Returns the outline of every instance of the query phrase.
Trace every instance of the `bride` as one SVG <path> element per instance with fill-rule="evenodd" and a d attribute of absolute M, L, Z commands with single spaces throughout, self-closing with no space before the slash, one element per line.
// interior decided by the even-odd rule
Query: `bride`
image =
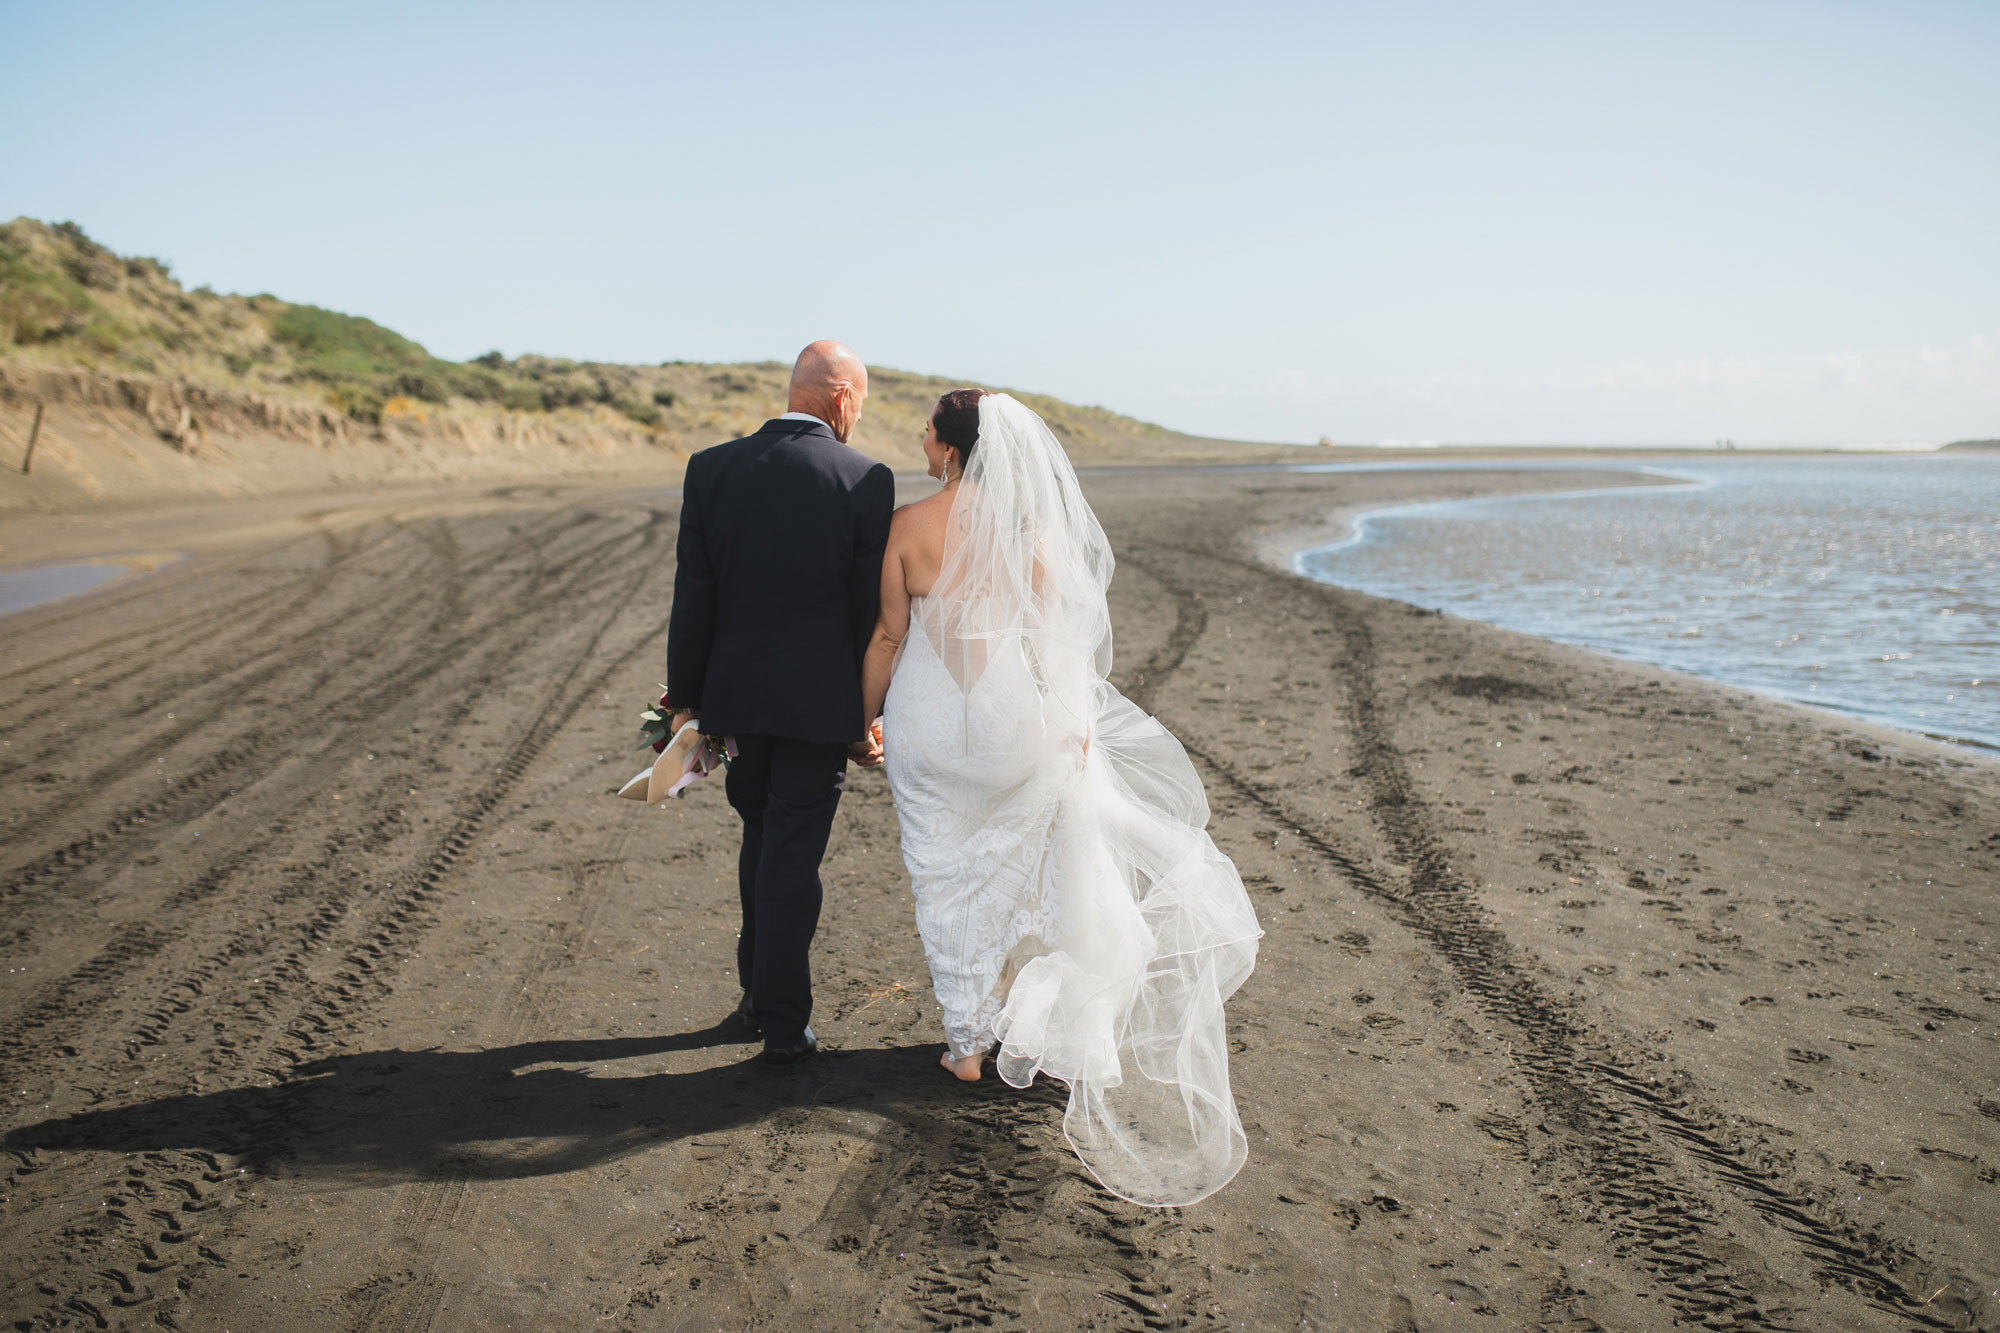
<path fill-rule="evenodd" d="M 1110 685 L 1111 634 L 1106 596 L 1113 556 L 1061 446 L 1039 417 L 1011 396 L 964 388 L 942 397 L 922 442 L 940 493 L 896 511 L 884 557 L 880 618 L 864 660 L 865 717 L 878 717 L 920 928 L 949 1044 L 942 1063 L 961 1079 L 976 1080 L 991 1051 L 1001 1079 L 1024 1088 L 1041 1071 L 1069 1084 L 1066 1136 L 1081 1159 L 1109 1190 L 1138 1204 L 1188 1204 L 1221 1188 L 1242 1165 L 1248 1149 L 1229 1086 L 1223 1004 L 1252 970 L 1260 930 L 1237 872 L 1204 832 L 1208 809 L 1199 779 L 1178 741 Z"/>

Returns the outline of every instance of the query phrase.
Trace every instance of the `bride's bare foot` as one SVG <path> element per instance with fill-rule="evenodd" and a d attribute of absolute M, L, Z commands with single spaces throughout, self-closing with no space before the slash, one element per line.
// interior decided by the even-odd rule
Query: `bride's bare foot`
<path fill-rule="evenodd" d="M 977 1081 L 981 1075 L 982 1056 L 977 1054 L 955 1059 L 948 1048 L 941 1057 L 941 1065 L 963 1081 Z"/>

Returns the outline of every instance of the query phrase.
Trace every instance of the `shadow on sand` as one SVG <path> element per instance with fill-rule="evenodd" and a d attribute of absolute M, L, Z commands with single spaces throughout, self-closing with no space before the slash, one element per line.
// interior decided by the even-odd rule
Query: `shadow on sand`
<path fill-rule="evenodd" d="M 592 1167 L 674 1140 L 732 1131 L 788 1107 L 834 1105 L 886 1115 L 923 1134 L 965 1115 L 973 1105 L 996 1099 L 1049 1101 L 1053 1119 L 1061 1116 L 1059 1088 L 1042 1085 L 1020 1092 L 991 1079 L 965 1086 L 938 1069 L 936 1044 L 824 1053 L 790 1073 L 765 1067 L 760 1055 L 699 1071 L 618 1076 L 608 1062 L 739 1043 L 732 1025 L 663 1036 L 532 1042 L 483 1051 L 378 1050 L 313 1062 L 284 1083 L 168 1097 L 124 1107 L 90 1111 L 15 1129 L 4 1137 L 9 1150 L 206 1150 L 261 1172 L 278 1163 L 309 1176 L 379 1184 L 456 1174 L 493 1179 L 547 1175 Z"/>

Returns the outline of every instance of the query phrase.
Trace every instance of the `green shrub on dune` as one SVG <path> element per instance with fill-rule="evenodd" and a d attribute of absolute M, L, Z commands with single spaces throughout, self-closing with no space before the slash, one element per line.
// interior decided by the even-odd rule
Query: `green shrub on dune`
<path fill-rule="evenodd" d="M 289 305 L 270 322 L 271 339 L 293 349 L 302 367 L 313 373 L 359 379 L 423 367 L 431 358 L 422 346 L 363 317 L 348 315 L 310 305 Z"/>
<path fill-rule="evenodd" d="M 40 263 L 16 237 L 14 225 L 0 230 L 0 343 L 25 346 L 50 341 L 82 331 L 96 307 L 83 286 L 62 268 Z"/>
<path fill-rule="evenodd" d="M 501 393 L 501 405 L 510 411 L 525 412 L 545 410 L 541 386 L 532 382 L 514 382 L 506 385 Z"/>
<path fill-rule="evenodd" d="M 484 400 L 496 397 L 500 385 L 490 371 L 478 371 L 434 357 L 419 344 L 368 319 L 309 305 L 288 305 L 270 321 L 270 338 L 293 353 L 295 377 L 326 384 L 344 411 L 364 420 L 377 421 L 386 398 L 402 397 L 442 406 L 455 396 Z"/>

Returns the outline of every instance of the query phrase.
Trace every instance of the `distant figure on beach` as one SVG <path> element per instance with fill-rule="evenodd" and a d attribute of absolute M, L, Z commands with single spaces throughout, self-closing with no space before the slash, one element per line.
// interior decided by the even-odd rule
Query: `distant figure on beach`
<path fill-rule="evenodd" d="M 881 566 L 880 616 L 864 659 L 865 715 L 878 721 L 921 933 L 949 1041 L 942 1063 L 960 1079 L 976 1080 L 989 1052 L 1006 1082 L 1025 1087 L 1042 1071 L 1070 1085 L 1065 1130 L 1078 1155 L 1108 1189 L 1139 1204 L 1187 1204 L 1218 1190 L 1240 1169 L 1248 1149 L 1230 1088 L 1223 1004 L 1253 969 L 1260 929 L 1237 870 L 1206 835 L 1207 803 L 1198 777 L 1178 740 L 1110 685 L 1111 629 L 1106 595 L 1114 559 L 1062 447 L 1039 417 L 1011 396 L 964 388 L 942 397 L 921 443 L 941 492 L 896 511 Z"/>
<path fill-rule="evenodd" d="M 879 750 L 862 707 L 860 661 L 876 617 L 880 570 L 894 503 L 894 474 L 847 445 L 867 395 L 867 368 L 849 348 L 821 340 L 803 349 L 792 371 L 786 412 L 750 436 L 695 453 L 686 467 L 668 648 L 668 696 L 673 702 L 672 731 L 696 719 L 703 734 L 734 739 L 735 755 L 726 777 L 727 797 L 744 824 L 738 874 L 742 916 L 737 962 L 743 996 L 735 1017 L 751 1035 L 762 1035 L 766 1061 L 787 1067 L 815 1053 L 808 955 L 823 904 L 819 869 L 851 759 L 878 764 Z"/>

